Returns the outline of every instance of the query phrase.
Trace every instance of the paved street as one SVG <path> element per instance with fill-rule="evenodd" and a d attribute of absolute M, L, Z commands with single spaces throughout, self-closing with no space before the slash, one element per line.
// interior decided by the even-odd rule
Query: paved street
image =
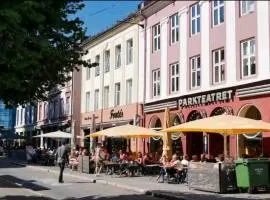
<path fill-rule="evenodd" d="M 15 200 L 46 199 L 87 199 L 118 200 L 122 200 L 127 199 L 134 200 L 138 199 L 143 200 L 152 200 L 157 199 L 149 196 L 142 195 L 132 191 L 120 189 L 112 186 L 92 183 L 87 181 L 76 178 L 69 177 L 65 176 L 65 183 L 60 185 L 57 181 L 57 175 L 55 174 L 37 170 L 12 165 L 5 160 L 0 158 L 0 200 Z"/>
<path fill-rule="evenodd" d="M 119 200 L 129 199 L 134 200 L 138 199 L 145 200 L 158 200 L 158 198 L 143 195 L 147 191 L 160 195 L 157 197 L 165 197 L 170 199 L 189 200 L 249 200 L 253 199 L 262 200 L 270 200 L 270 196 L 269 193 L 251 194 L 246 193 L 222 194 L 218 194 L 194 190 L 190 190 L 185 184 L 160 184 L 156 182 L 156 177 L 126 177 L 120 178 L 108 176 L 95 177 L 90 174 L 83 174 L 66 169 L 65 172 L 65 183 L 60 185 L 57 181 L 58 168 L 54 167 L 33 166 L 21 167 L 17 165 L 12 165 L 6 159 L 0 158 L 0 200 L 5 200 L 16 199 L 20 200 L 41 199 L 86 199 Z M 92 183 L 95 178 L 96 183 Z"/>

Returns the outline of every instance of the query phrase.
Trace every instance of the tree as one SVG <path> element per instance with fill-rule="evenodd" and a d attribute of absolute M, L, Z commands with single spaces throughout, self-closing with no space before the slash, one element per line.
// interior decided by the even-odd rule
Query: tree
<path fill-rule="evenodd" d="M 30 102 L 34 102 L 47 99 L 47 91 L 49 91 L 58 84 L 63 84 L 70 79 L 71 72 L 79 65 L 90 67 L 92 66 L 80 59 L 84 53 L 80 46 L 80 42 L 86 38 L 84 28 L 82 27 L 83 23 L 80 19 L 69 17 L 84 7 L 82 0 L 45 0 L 41 1 L 33 0 L 1 0 L 0 7 L 0 98 L 9 106 L 14 106 Z"/>

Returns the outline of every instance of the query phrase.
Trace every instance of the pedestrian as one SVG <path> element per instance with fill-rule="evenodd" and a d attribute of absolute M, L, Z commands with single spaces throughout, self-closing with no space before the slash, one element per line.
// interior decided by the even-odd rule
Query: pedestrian
<path fill-rule="evenodd" d="M 66 140 L 63 140 L 61 143 L 63 144 L 59 147 L 58 148 L 56 152 L 56 156 L 57 164 L 59 165 L 60 169 L 59 179 L 59 183 L 64 183 L 63 178 L 63 173 L 65 166 L 66 162 L 68 159 L 68 151 L 66 145 L 67 144 Z"/>

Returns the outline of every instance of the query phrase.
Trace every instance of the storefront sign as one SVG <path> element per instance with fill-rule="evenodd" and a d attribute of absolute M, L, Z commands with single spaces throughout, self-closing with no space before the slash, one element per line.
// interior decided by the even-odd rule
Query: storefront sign
<path fill-rule="evenodd" d="M 223 101 L 232 99 L 232 90 L 227 90 L 229 91 L 217 92 L 204 95 L 194 96 L 196 97 L 191 97 L 180 99 L 179 100 L 179 106 L 181 107 L 197 105 L 206 104 L 219 101 Z"/>
<path fill-rule="evenodd" d="M 124 116 L 123 113 L 122 109 L 117 111 L 116 112 L 113 108 L 110 112 L 110 119 L 122 118 Z"/>

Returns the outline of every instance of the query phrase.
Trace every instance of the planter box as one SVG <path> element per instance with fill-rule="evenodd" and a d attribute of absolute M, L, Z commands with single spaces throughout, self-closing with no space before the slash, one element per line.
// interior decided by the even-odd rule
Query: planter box
<path fill-rule="evenodd" d="M 199 163 L 190 163 L 188 170 L 188 184 L 190 188 L 195 189 L 206 191 L 221 193 L 225 193 L 229 191 L 237 190 L 236 181 L 235 168 L 235 164 L 229 163 L 201 163 L 197 162 Z"/>

